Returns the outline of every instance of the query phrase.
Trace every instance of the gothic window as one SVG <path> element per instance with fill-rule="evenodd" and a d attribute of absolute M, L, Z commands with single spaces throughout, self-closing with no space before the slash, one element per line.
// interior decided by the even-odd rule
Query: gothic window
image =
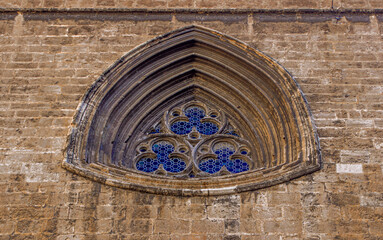
<path fill-rule="evenodd" d="M 239 41 L 212 30 L 194 26 L 190 26 L 161 36 L 138 47 L 117 62 L 96 81 L 83 98 L 74 120 L 63 165 L 67 169 L 88 178 L 113 186 L 155 193 L 183 195 L 212 195 L 233 193 L 271 186 L 312 172 L 320 168 L 320 152 L 318 139 L 308 106 L 298 85 L 286 70 L 269 57 Z"/>

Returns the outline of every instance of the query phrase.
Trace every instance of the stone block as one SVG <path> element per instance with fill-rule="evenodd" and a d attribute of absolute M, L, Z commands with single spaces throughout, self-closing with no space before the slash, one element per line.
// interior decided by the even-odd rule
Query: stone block
<path fill-rule="evenodd" d="M 363 173 L 363 169 L 362 164 L 337 164 L 336 167 L 336 172 L 339 173 L 344 173 L 357 174 L 361 174 Z"/>
<path fill-rule="evenodd" d="M 196 220 L 192 221 L 191 228 L 191 232 L 194 233 L 208 232 L 211 233 L 223 233 L 224 231 L 224 221 L 220 220 L 211 220 L 207 219 L 205 220 Z"/>
<path fill-rule="evenodd" d="M 302 222 L 300 221 L 285 221 L 281 222 L 277 221 L 265 221 L 264 224 L 264 231 L 267 233 L 294 233 L 301 232 L 302 230 Z"/>
<path fill-rule="evenodd" d="M 154 223 L 154 232 L 157 233 L 166 233 L 185 234 L 190 233 L 190 221 L 182 220 L 173 220 L 167 219 L 169 220 L 156 220 Z"/>

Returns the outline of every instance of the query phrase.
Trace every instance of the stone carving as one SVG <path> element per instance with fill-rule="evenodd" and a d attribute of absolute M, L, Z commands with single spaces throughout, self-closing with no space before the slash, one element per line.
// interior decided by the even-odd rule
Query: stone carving
<path fill-rule="evenodd" d="M 239 41 L 212 30 L 196 26 L 190 26 L 161 36 L 138 47 L 117 62 L 96 81 L 84 97 L 74 120 L 63 165 L 67 169 L 100 182 L 119 187 L 155 193 L 183 195 L 212 195 L 233 193 L 271 186 L 312 172 L 320 168 L 320 151 L 318 138 L 307 103 L 297 84 L 288 72 L 271 58 Z"/>
<path fill-rule="evenodd" d="M 234 130 L 224 112 L 209 108 L 204 104 L 200 102 L 194 101 L 183 106 L 174 108 L 165 114 L 161 122 L 150 128 L 143 140 L 135 147 L 136 152 L 136 156 L 134 160 L 133 168 L 143 172 L 181 177 L 207 177 L 211 176 L 238 173 L 250 170 L 253 165 L 251 157 L 251 144 L 240 137 L 239 130 Z M 123 160 L 130 161 L 129 156 L 133 154 L 132 150 L 127 150 L 127 155 Z"/>

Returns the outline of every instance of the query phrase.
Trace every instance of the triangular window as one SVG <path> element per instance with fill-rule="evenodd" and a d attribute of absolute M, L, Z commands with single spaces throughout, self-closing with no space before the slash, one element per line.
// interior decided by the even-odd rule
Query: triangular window
<path fill-rule="evenodd" d="M 320 169 L 320 153 L 319 142 L 308 105 L 298 85 L 287 71 L 271 58 L 239 41 L 212 30 L 193 25 L 161 36 L 138 47 L 117 62 L 96 81 L 82 100 L 73 123 L 63 166 L 74 172 L 109 185 L 149 192 L 183 195 L 203 195 L 235 193 L 274 185 Z"/>

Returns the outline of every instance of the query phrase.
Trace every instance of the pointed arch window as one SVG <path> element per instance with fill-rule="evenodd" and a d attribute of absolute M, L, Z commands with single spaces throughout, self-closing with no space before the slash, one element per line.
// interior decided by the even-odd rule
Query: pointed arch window
<path fill-rule="evenodd" d="M 297 84 L 284 68 L 267 56 L 239 41 L 212 30 L 193 25 L 164 35 L 134 49 L 103 74 L 93 85 L 83 99 L 74 121 L 63 166 L 69 170 L 98 181 L 115 186 L 149 192 L 183 195 L 213 195 L 240 192 L 274 185 L 320 169 L 319 142 L 307 103 Z"/>

